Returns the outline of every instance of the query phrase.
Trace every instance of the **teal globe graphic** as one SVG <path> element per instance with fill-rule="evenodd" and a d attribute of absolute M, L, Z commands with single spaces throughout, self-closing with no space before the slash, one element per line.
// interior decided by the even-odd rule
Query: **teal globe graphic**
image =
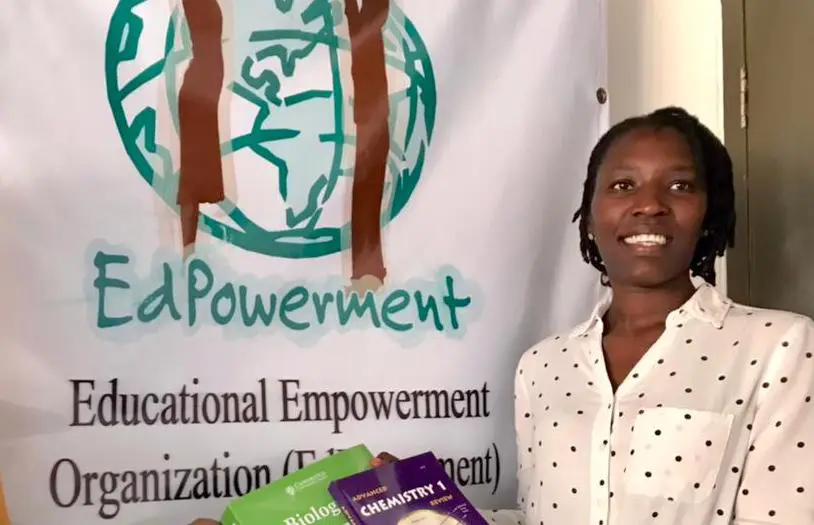
<path fill-rule="evenodd" d="M 220 151 L 227 180 L 226 198 L 220 203 L 203 205 L 198 229 L 241 249 L 273 257 L 312 258 L 340 252 L 349 246 L 349 204 L 355 157 L 350 43 L 342 2 L 323 0 L 218 0 L 223 12 L 222 40 L 226 75 L 220 106 Z M 192 54 L 190 35 L 179 0 L 120 0 L 111 19 L 106 42 L 105 63 L 108 102 L 122 143 L 137 172 L 168 207 L 178 213 L 177 197 L 179 176 L 178 136 L 179 130 L 178 93 Z M 392 0 L 383 32 L 388 75 L 390 143 L 381 221 L 383 228 L 403 211 L 419 183 L 436 120 L 436 86 L 430 57 L 417 29 Z"/>

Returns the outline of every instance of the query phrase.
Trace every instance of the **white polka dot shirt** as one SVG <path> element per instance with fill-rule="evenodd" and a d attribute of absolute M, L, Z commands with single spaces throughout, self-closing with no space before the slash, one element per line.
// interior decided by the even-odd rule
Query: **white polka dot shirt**
<path fill-rule="evenodd" d="M 519 470 L 518 510 L 483 512 L 492 522 L 501 524 L 566 525 L 814 525 L 814 321 L 788 312 L 757 309 L 732 303 L 709 285 L 702 285 L 685 305 L 668 316 L 665 331 L 613 394 L 601 349 L 602 317 L 609 303 L 609 297 L 599 305 L 589 320 L 568 334 L 548 338 L 523 354 L 516 373 L 516 424 Z"/>

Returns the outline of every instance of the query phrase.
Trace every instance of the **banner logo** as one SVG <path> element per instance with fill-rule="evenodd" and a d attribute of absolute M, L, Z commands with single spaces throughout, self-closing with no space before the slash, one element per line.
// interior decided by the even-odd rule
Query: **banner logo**
<path fill-rule="evenodd" d="M 270 256 L 296 259 L 318 257 L 348 249 L 351 230 L 375 245 L 368 249 L 381 250 L 376 230 L 393 220 L 404 208 L 420 180 L 435 121 L 436 101 L 435 81 L 429 54 L 415 27 L 390 0 L 366 0 L 360 9 L 354 0 L 345 3 L 345 13 L 334 12 L 338 4 L 323 0 L 230 0 L 185 0 L 172 14 L 162 56 L 153 63 L 136 65 L 141 45 L 156 29 L 145 27 L 136 11 L 143 1 L 121 1 L 111 21 L 106 53 L 106 72 L 109 101 L 121 139 L 139 174 L 185 223 L 185 213 L 194 218 L 196 205 L 211 203 L 210 211 L 200 213 L 200 220 L 184 227 L 184 246 L 193 244 L 197 227 L 239 248 Z M 351 202 L 355 224 L 333 224 L 323 211 L 331 200 L 346 197 L 338 190 L 350 187 L 359 202 Z M 163 95 L 169 133 L 162 137 L 159 110 L 133 94 L 144 89 Z M 263 194 L 240 195 L 241 181 L 266 190 Z M 234 194 L 229 195 L 224 176 L 237 178 Z M 180 145 L 180 155 L 173 159 L 171 142 Z M 231 122 L 218 122 L 222 116 L 231 116 Z M 352 75 L 343 72 L 351 62 Z M 224 27 L 231 17 L 232 31 Z M 224 174 L 228 165 L 235 173 Z"/>
<path fill-rule="evenodd" d="M 422 324 L 442 332 L 461 332 L 458 310 L 470 306 L 472 297 L 456 295 L 464 285 L 453 268 L 441 268 L 422 283 L 391 284 L 382 246 L 382 230 L 406 208 L 422 176 L 436 120 L 436 85 L 429 53 L 414 25 L 391 0 L 350 0 L 340 3 L 322 0 L 174 0 L 169 21 L 153 28 L 144 14 L 163 7 L 168 0 L 121 0 L 112 17 L 106 42 L 105 67 L 108 99 L 118 133 L 137 172 L 157 195 L 171 231 L 181 232 L 163 245 L 189 265 L 179 292 L 179 274 L 160 261 L 154 270 L 160 281 L 142 286 L 145 296 L 128 300 L 139 309 L 127 315 L 109 315 L 104 305 L 106 290 L 136 288 L 129 279 L 112 279 L 112 267 L 132 264 L 134 258 L 122 248 L 92 246 L 89 255 L 92 275 L 86 287 L 96 296 L 95 322 L 98 328 L 113 328 L 139 321 L 150 324 L 160 320 L 199 322 L 201 305 L 212 311 L 208 321 L 224 326 L 239 320 L 242 327 L 270 326 L 275 316 L 291 331 L 313 330 L 314 324 L 345 326 L 355 318 L 368 317 L 362 323 L 405 333 Z M 283 283 L 281 293 L 259 297 L 241 277 L 227 276 L 229 267 L 217 272 L 217 254 L 207 258 L 198 246 L 200 231 L 246 252 L 284 259 L 313 259 L 350 250 L 350 268 L 336 268 L 346 282 L 321 284 Z M 286 309 L 311 309 L 304 319 L 292 321 Z M 390 313 L 411 309 L 410 320 L 396 321 Z M 325 302 L 333 303 L 338 312 L 325 314 Z M 262 275 L 246 279 L 262 279 L 266 289 L 271 282 Z M 178 302 L 187 303 L 185 316 Z"/>

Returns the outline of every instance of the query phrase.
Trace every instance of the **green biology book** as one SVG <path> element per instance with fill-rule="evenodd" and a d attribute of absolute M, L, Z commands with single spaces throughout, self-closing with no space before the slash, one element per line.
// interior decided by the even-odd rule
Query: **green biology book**
<path fill-rule="evenodd" d="M 348 522 L 342 511 L 328 491 L 328 487 L 331 482 L 369 469 L 373 456 L 365 445 L 357 445 L 353 447 L 326 457 L 265 486 L 255 490 L 229 503 L 221 520 L 222 525 L 312 525 L 318 523 L 322 525 L 344 525 Z"/>

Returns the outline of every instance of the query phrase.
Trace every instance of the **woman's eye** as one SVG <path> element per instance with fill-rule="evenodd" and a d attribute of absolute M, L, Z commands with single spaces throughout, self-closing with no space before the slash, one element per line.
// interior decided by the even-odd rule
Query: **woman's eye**
<path fill-rule="evenodd" d="M 633 185 L 630 181 L 626 181 L 622 180 L 623 181 L 616 181 L 611 184 L 610 188 L 615 191 L 626 191 L 632 189 Z"/>
<path fill-rule="evenodd" d="M 671 189 L 677 191 L 685 192 L 686 191 L 691 191 L 693 187 L 691 183 L 684 181 L 676 181 L 671 185 Z"/>

